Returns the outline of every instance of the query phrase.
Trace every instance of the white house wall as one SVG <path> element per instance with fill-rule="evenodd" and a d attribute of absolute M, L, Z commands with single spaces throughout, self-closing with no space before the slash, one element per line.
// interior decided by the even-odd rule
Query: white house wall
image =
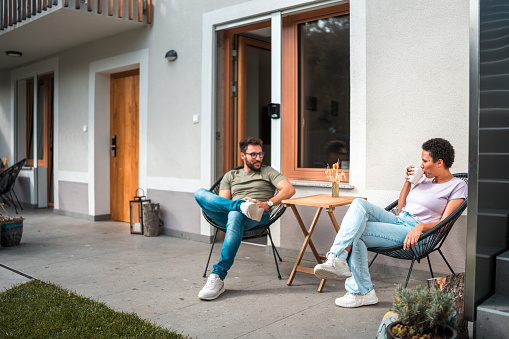
<path fill-rule="evenodd" d="M 469 2 L 460 0 L 450 1 L 428 1 L 367 1 L 366 50 L 367 96 L 366 153 L 366 188 L 373 190 L 400 189 L 404 168 L 410 164 L 418 164 L 421 158 L 420 145 L 431 137 L 447 138 L 458 150 L 452 172 L 467 172 L 469 79 L 468 64 L 468 42 Z"/>
<path fill-rule="evenodd" d="M 420 159 L 420 144 L 433 136 L 447 138 L 455 147 L 457 156 L 451 172 L 468 172 L 469 41 L 468 29 L 469 15 L 469 2 L 460 0 L 448 1 L 435 0 L 426 2 L 414 1 L 367 1 L 366 18 L 366 99 L 366 171 L 365 184 L 367 197 L 383 206 L 396 198 L 396 194 L 402 185 L 402 174 L 405 167 L 411 163 L 418 164 Z M 451 231 L 444 248 L 444 253 L 455 271 L 464 271 L 466 246 L 466 217 L 462 216 Z M 441 257 L 436 253 L 430 257 L 435 270 L 439 272 L 449 272 Z M 384 257 L 376 260 L 388 267 L 401 266 L 407 268 L 410 263 Z M 427 265 L 423 262 L 415 267 L 427 272 Z M 387 192 L 388 187 L 395 191 Z"/>
<path fill-rule="evenodd" d="M 140 92 L 147 104 L 144 144 L 140 152 L 145 168 L 140 168 L 140 185 L 154 202 L 160 203 L 165 234 L 200 240 L 210 239 L 211 232 L 193 198 L 193 192 L 200 187 L 208 187 L 218 174 L 214 173 L 216 161 L 214 156 L 216 116 L 216 87 L 216 30 L 219 25 L 232 25 L 261 15 L 280 25 L 282 15 L 303 5 L 329 4 L 333 1 L 272 0 L 240 1 L 223 0 L 215 1 L 192 0 L 154 2 L 154 23 L 150 26 L 94 42 L 65 52 L 58 55 L 58 117 L 56 139 L 58 153 L 55 177 L 58 196 L 55 208 L 61 213 L 90 218 L 108 215 L 108 201 L 91 185 L 108 184 L 108 171 L 98 165 L 101 158 L 90 152 L 109 147 L 94 137 L 90 143 L 90 133 L 98 133 L 90 124 L 90 111 L 97 117 L 97 108 L 90 108 L 90 99 L 100 95 L 90 92 L 90 81 L 95 65 L 143 50 L 148 51 L 147 73 L 148 83 Z M 419 164 L 422 142 L 433 137 L 448 138 L 456 148 L 456 160 L 452 172 L 466 172 L 468 165 L 468 47 L 469 13 L 468 2 L 462 0 L 440 1 L 395 0 L 373 1 L 350 1 L 351 35 L 351 183 L 354 189 L 344 190 L 340 194 L 366 197 L 375 203 L 384 205 L 396 199 L 403 182 L 404 169 L 408 164 Z M 0 155 L 11 149 L 10 121 L 10 73 L 0 71 Z M 276 245 L 291 252 L 300 249 L 303 238 L 292 213 L 288 210 L 275 230 Z M 326 215 L 321 217 L 313 240 L 321 252 L 327 251 L 334 233 Z M 455 245 L 464 248 L 465 221 L 461 219 L 451 236 Z M 297 196 L 322 193 L 328 193 L 330 189 L 302 186 L 297 186 Z M 309 224 L 316 209 L 304 207 L 302 214 L 305 223 Z M 164 57 L 171 48 L 178 52 L 178 60 L 169 63 Z M 339 208 L 335 214 L 339 221 L 347 208 Z M 453 260 L 453 267 L 462 267 L 462 259 Z M 280 145 L 280 135 L 273 135 L 274 145 Z M 199 124 L 193 124 L 193 115 L 199 115 Z M 274 130 L 279 134 L 280 126 L 278 121 Z M 280 70 L 280 65 L 272 65 L 273 70 Z"/>
<path fill-rule="evenodd" d="M 61 54 L 59 58 L 59 78 L 54 80 L 60 84 L 58 105 L 61 113 L 58 119 L 58 139 L 55 140 L 58 144 L 60 156 L 54 160 L 58 161 L 58 170 L 68 172 L 88 172 L 88 134 L 83 131 L 83 126 L 88 124 L 88 70 L 90 61 L 90 57 L 80 49 Z"/>

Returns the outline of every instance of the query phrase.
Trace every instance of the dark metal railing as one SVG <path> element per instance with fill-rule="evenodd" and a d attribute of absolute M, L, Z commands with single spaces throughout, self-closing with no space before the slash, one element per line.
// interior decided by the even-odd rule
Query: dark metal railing
<path fill-rule="evenodd" d="M 144 16 L 147 24 L 152 24 L 152 0 L 0 0 L 0 31 L 4 30 L 28 19 L 35 17 L 39 14 L 58 6 L 60 1 L 62 1 L 62 7 L 81 11 L 94 12 L 98 14 L 110 16 L 118 18 L 124 18 L 131 21 L 144 22 Z"/>

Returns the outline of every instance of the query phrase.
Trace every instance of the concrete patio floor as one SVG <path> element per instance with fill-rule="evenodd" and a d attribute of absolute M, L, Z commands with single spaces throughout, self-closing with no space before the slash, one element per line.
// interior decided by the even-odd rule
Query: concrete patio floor
<path fill-rule="evenodd" d="M 209 244 L 166 236 L 150 237 L 129 234 L 129 224 L 115 221 L 93 222 L 54 214 L 50 209 L 19 211 L 26 218 L 20 247 L 0 247 L 0 263 L 35 278 L 54 283 L 85 296 L 103 302 L 113 309 L 135 313 L 144 319 L 193 337 L 204 338 L 374 338 L 383 315 L 391 308 L 395 286 L 405 278 L 372 274 L 379 300 L 377 305 L 352 309 L 345 309 L 335 306 L 334 299 L 345 294 L 343 282 L 327 281 L 323 293 L 316 292 L 320 280 L 312 275 L 297 273 L 292 286 L 285 285 L 296 258 L 284 256 L 280 266 L 283 280 L 278 280 L 272 254 L 265 247 L 247 244 L 241 245 L 236 260 L 225 281 L 226 292 L 214 301 L 200 301 L 196 296 L 207 280 L 202 275 L 210 248 Z M 28 279 L 0 266 L 0 292 Z M 215 247 L 211 263 L 217 262 L 221 243 Z M 425 284 L 425 281 L 412 280 L 409 285 Z M 304 262 L 306 266 L 313 267 L 313 262 Z"/>

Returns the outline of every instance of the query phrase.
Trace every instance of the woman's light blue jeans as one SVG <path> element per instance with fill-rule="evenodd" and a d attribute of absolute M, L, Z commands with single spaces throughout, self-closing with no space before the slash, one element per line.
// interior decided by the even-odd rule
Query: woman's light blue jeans
<path fill-rule="evenodd" d="M 204 212 L 208 216 L 218 224 L 222 226 L 226 227 L 226 234 L 220 254 L 220 259 L 218 263 L 214 265 L 212 273 L 217 275 L 223 280 L 226 276 L 228 271 L 231 267 L 241 242 L 243 232 L 250 229 L 268 222 L 270 218 L 268 213 L 264 212 L 260 222 L 248 218 L 240 211 L 240 206 L 245 200 L 238 200 L 234 201 L 226 199 L 202 188 L 195 192 L 195 199 Z"/>
<path fill-rule="evenodd" d="M 340 229 L 336 236 L 334 242 L 327 255 L 331 253 L 337 256 L 352 244 L 352 248 L 348 262 L 352 275 L 345 282 L 345 287 L 348 292 L 359 294 L 368 294 L 374 287 L 369 273 L 367 247 L 384 247 L 397 245 L 403 242 L 407 234 L 418 223 L 408 212 L 402 212 L 397 216 L 363 199 L 355 199 L 349 208 L 342 221 Z"/>

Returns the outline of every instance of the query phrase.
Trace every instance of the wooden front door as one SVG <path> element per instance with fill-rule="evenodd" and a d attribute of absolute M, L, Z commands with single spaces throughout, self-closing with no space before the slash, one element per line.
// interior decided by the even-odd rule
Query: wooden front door
<path fill-rule="evenodd" d="M 139 180 L 139 70 L 134 70 L 111 75 L 110 112 L 110 140 L 111 144 L 110 157 L 110 213 L 111 219 L 120 221 L 129 222 L 129 202 L 135 195 Z"/>

